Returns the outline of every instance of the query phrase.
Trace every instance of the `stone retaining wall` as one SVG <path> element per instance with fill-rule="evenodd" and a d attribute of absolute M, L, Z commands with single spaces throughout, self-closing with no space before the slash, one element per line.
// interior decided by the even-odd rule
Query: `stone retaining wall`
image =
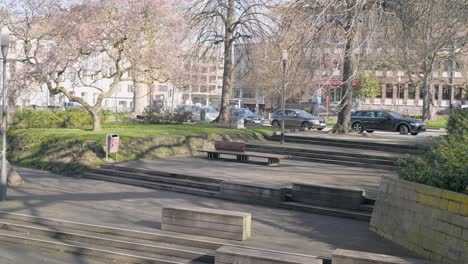
<path fill-rule="evenodd" d="M 382 236 L 424 257 L 440 263 L 468 263 L 468 196 L 458 193 L 389 177 L 383 177 L 371 220 L 370 229 Z"/>

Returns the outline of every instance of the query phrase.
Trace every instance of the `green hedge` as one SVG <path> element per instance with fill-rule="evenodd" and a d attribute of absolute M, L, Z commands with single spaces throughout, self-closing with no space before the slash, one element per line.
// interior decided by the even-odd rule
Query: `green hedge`
<path fill-rule="evenodd" d="M 9 124 L 13 129 L 36 128 L 82 128 L 92 125 L 92 118 L 90 114 L 83 109 L 57 110 L 36 110 L 27 109 L 15 111 Z M 101 120 L 103 123 L 105 120 Z"/>
<path fill-rule="evenodd" d="M 400 161 L 401 168 L 399 176 L 403 179 L 453 191 L 468 194 L 468 110 L 459 109 L 453 112 L 450 116 L 448 122 L 448 135 L 444 137 L 439 138 L 434 146 L 420 158 L 414 158 L 404 159 Z"/>

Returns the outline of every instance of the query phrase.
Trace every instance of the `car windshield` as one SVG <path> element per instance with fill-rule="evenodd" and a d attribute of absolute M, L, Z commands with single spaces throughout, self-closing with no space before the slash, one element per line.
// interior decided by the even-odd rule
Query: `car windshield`
<path fill-rule="evenodd" d="M 218 112 L 215 108 L 207 107 L 209 108 L 204 108 L 207 114 L 208 113 L 214 113 Z"/>
<path fill-rule="evenodd" d="M 310 118 L 314 117 L 313 115 L 305 111 L 299 111 L 297 112 L 299 117 L 306 118 Z"/>
<path fill-rule="evenodd" d="M 394 118 L 400 119 L 403 118 L 401 115 L 395 112 L 389 111 L 388 114 Z"/>

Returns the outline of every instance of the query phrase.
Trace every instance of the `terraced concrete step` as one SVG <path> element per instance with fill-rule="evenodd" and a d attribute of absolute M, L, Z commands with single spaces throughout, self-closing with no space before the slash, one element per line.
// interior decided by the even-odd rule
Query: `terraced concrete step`
<path fill-rule="evenodd" d="M 87 173 L 83 175 L 86 178 L 113 182 L 131 185 L 143 187 L 168 191 L 185 193 L 209 197 L 214 197 L 216 198 L 220 196 L 219 193 L 220 192 L 198 188 L 182 186 L 176 184 L 160 183 L 152 182 L 141 180 L 124 178 L 116 176 L 112 176 L 100 174 L 92 173 Z"/>
<path fill-rule="evenodd" d="M 0 230 L 0 240 L 5 242 L 26 245 L 46 249 L 76 254 L 96 257 L 118 261 L 126 263 L 143 263 L 166 264 L 206 264 L 208 263 L 195 260 L 177 258 L 155 254 L 143 253 L 134 254 L 134 252 L 126 250 L 118 249 L 118 251 L 108 247 L 98 246 L 79 242 L 69 241 L 59 238 L 52 238 L 29 234 L 4 230 Z"/>
<path fill-rule="evenodd" d="M 395 165 L 386 165 L 376 164 L 357 162 L 348 161 L 332 159 L 328 158 L 316 158 L 302 157 L 294 156 L 290 158 L 294 160 L 306 161 L 323 163 L 339 165 L 357 167 L 371 168 L 387 170 L 395 170 L 399 167 Z"/>
<path fill-rule="evenodd" d="M 353 148 L 384 151 L 400 153 L 421 153 L 426 149 L 415 146 L 385 144 L 381 144 L 369 142 L 361 142 L 334 140 L 319 138 L 293 137 L 287 136 L 284 141 L 288 142 L 306 144 L 320 145 L 337 147 L 348 148 Z M 273 141 L 280 141 L 280 136 L 273 136 L 266 139 Z"/>
<path fill-rule="evenodd" d="M 294 202 L 284 202 L 279 205 L 282 208 L 295 210 L 318 214 L 334 216 L 358 220 L 365 221 L 369 222 L 372 214 L 367 212 L 347 210 L 327 207 L 317 206 Z"/>
<path fill-rule="evenodd" d="M 97 237 L 96 234 L 82 232 L 74 232 L 62 229 L 53 228 L 53 229 L 30 224 L 26 225 L 23 225 L 6 221 L 0 221 L 0 229 L 26 234 L 41 236 L 51 238 L 59 238 L 63 240 L 84 243 L 95 246 L 109 247 L 115 249 L 129 250 L 133 252 L 142 252 L 186 259 L 195 259 L 209 263 L 214 261 L 214 252 L 208 250 L 193 248 L 189 248 L 173 244 L 159 243 L 144 241 L 138 241 L 121 237 L 111 237 L 100 234 Z"/>
<path fill-rule="evenodd" d="M 329 159 L 347 161 L 355 162 L 372 164 L 387 165 L 394 166 L 397 159 L 391 160 L 375 156 L 367 157 L 360 157 L 350 156 L 345 153 L 318 152 L 308 151 L 310 152 L 301 151 L 293 149 L 269 148 L 253 147 L 252 148 L 248 147 L 253 151 L 269 153 L 280 154 L 286 154 L 295 157 L 316 158 L 325 159 Z"/>
<path fill-rule="evenodd" d="M 92 171 L 92 173 L 97 174 L 101 174 L 118 177 L 122 177 L 124 178 L 142 180 L 150 182 L 157 182 L 170 184 L 174 184 L 179 186 L 183 186 L 196 188 L 200 188 L 204 189 L 209 190 L 219 191 L 220 187 L 219 183 L 204 182 L 194 181 L 195 180 L 177 178 L 166 176 L 158 176 L 150 174 L 138 172 L 133 172 L 123 171 L 116 169 L 97 169 Z"/>
<path fill-rule="evenodd" d="M 96 235 L 97 234 L 102 237 L 114 238 L 117 237 L 130 241 L 135 241 L 138 243 L 148 243 L 148 241 L 160 243 L 177 245 L 180 247 L 184 246 L 191 250 L 196 247 L 197 250 L 204 249 L 204 252 L 210 252 L 219 248 L 222 244 L 215 242 L 204 240 L 185 237 L 181 235 L 170 235 L 158 232 L 148 232 L 133 230 L 98 225 L 88 224 L 50 218 L 37 217 L 21 214 L 5 212 L 0 211 L 0 218 L 4 222 L 43 228 L 47 228 L 58 231 L 66 231 L 76 233 Z"/>
<path fill-rule="evenodd" d="M 125 166 L 117 164 L 105 164 L 101 166 L 102 169 L 119 170 L 117 171 L 134 172 L 143 173 L 149 175 L 153 175 L 163 177 L 175 178 L 180 179 L 184 179 L 198 182 L 218 184 L 222 182 L 222 180 L 211 178 L 196 176 L 182 174 L 169 172 L 157 171 L 146 169 L 130 167 Z"/>

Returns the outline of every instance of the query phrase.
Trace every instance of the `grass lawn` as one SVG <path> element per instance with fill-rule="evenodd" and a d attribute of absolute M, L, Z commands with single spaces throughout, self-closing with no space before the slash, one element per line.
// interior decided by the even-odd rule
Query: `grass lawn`
<path fill-rule="evenodd" d="M 448 116 L 438 116 L 436 119 L 428 121 L 427 124 L 427 128 L 433 129 L 437 129 L 446 128 L 448 119 Z"/>
<path fill-rule="evenodd" d="M 337 119 L 328 119 L 327 121 L 327 125 L 335 125 L 337 123 Z"/>
<path fill-rule="evenodd" d="M 265 135 L 271 135 L 273 131 L 270 127 L 258 127 L 243 129 L 232 129 L 228 127 L 214 124 L 178 125 L 132 124 L 105 124 L 100 132 L 95 133 L 90 130 L 78 129 L 62 129 L 58 128 L 46 129 L 22 129 L 10 130 L 8 134 L 8 159 L 20 165 L 48 170 L 68 175 L 77 175 L 99 166 L 105 162 L 105 138 L 107 134 L 119 134 L 120 138 L 119 161 L 142 159 L 160 158 L 180 156 L 188 156 L 197 154 L 197 149 L 210 147 L 213 142 L 217 140 L 248 141 L 262 140 Z"/>
<path fill-rule="evenodd" d="M 199 135 L 205 135 L 213 133 L 222 134 L 231 134 L 238 133 L 242 134 L 255 133 L 271 133 L 273 129 L 266 127 L 260 127 L 250 128 L 243 130 L 232 129 L 226 126 L 210 124 L 187 124 L 181 125 L 171 124 L 167 125 L 151 124 L 104 124 L 101 132 L 92 132 L 91 129 L 70 129 L 54 128 L 46 129 L 34 128 L 26 129 L 10 130 L 9 133 L 14 134 L 21 134 L 39 137 L 52 137 L 67 140 L 67 139 L 82 140 L 93 140 L 102 139 L 104 142 L 106 134 L 119 134 L 121 138 L 145 138 L 161 136 L 176 136 Z"/>

